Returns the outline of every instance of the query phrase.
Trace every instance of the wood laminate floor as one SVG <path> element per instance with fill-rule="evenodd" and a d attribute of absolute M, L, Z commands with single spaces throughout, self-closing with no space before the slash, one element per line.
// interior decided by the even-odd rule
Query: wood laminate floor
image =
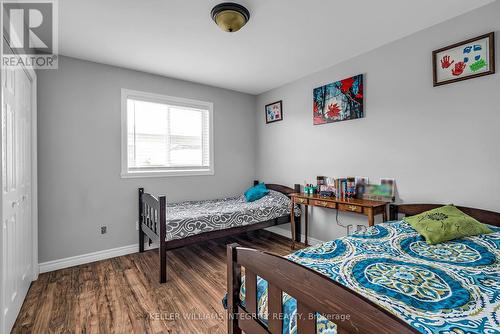
<path fill-rule="evenodd" d="M 290 240 L 263 230 L 231 238 L 215 241 L 206 242 L 172 251 L 168 253 L 169 281 L 164 284 L 158 284 L 158 255 L 156 250 L 119 257 L 42 274 L 32 284 L 13 329 L 13 333 L 178 333 L 226 333 L 225 311 L 220 303 L 225 293 L 226 277 L 226 243 L 236 242 L 244 246 L 270 251 L 283 255 L 290 253 Z"/>

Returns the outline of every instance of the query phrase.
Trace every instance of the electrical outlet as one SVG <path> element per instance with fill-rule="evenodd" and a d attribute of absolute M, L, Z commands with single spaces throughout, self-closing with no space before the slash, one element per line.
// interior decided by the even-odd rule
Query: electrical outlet
<path fill-rule="evenodd" d="M 107 226 L 101 226 L 101 234 L 106 234 L 107 232 Z"/>
<path fill-rule="evenodd" d="M 137 221 L 135 223 L 136 229 L 138 232 L 139 228 L 139 222 Z"/>

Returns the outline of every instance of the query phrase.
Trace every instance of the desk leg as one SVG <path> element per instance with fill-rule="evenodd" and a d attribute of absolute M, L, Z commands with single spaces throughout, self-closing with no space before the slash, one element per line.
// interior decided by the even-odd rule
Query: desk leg
<path fill-rule="evenodd" d="M 309 246 L 308 241 L 308 205 L 305 205 L 304 211 L 305 213 L 305 241 L 304 241 L 306 246 Z"/>
<path fill-rule="evenodd" d="M 292 243 L 291 248 L 294 249 L 295 249 L 296 231 L 295 212 L 294 208 L 296 204 L 292 203 L 291 211 L 291 227 Z M 300 225 L 300 220 L 299 223 Z"/>
<path fill-rule="evenodd" d="M 301 236 L 302 232 L 301 225 L 301 215 L 297 221 L 296 219 L 295 230 L 295 242 L 298 243 L 296 242 L 300 243 L 301 241 Z"/>
<path fill-rule="evenodd" d="M 388 208 L 384 207 L 383 214 L 383 222 L 389 221 L 388 220 L 387 213 L 387 209 Z"/>
<path fill-rule="evenodd" d="M 370 208 L 368 212 L 368 225 L 371 226 L 369 227 L 374 226 L 374 219 L 375 221 L 374 214 L 374 210 Z"/>

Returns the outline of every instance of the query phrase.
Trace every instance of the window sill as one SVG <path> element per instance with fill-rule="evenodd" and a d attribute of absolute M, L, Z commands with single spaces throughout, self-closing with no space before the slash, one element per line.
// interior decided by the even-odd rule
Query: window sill
<path fill-rule="evenodd" d="M 143 178 L 166 177 L 190 176 L 211 176 L 215 175 L 214 170 L 210 169 L 205 170 L 183 170 L 161 171 L 145 171 L 121 172 L 121 178 Z"/>

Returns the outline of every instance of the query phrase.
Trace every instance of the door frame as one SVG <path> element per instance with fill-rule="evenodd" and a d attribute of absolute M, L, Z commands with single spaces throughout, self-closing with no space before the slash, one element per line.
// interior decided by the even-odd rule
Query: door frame
<path fill-rule="evenodd" d="M 31 194 L 32 198 L 31 205 L 32 229 L 32 270 L 33 268 L 32 277 L 32 282 L 38 279 L 39 272 L 38 249 L 38 183 L 37 144 L 38 140 L 37 135 L 38 124 L 37 119 L 37 73 L 32 69 L 25 69 L 32 80 L 32 89 L 31 96 L 32 94 L 31 119 Z"/>
<path fill-rule="evenodd" d="M 32 100 L 31 107 L 31 206 L 32 240 L 32 256 L 31 260 L 32 270 L 31 282 L 38 279 L 39 272 L 38 253 L 38 183 L 37 144 L 38 140 L 37 135 L 37 75 L 34 69 L 22 67 L 23 69 L 31 81 L 32 85 L 31 96 Z M 6 324 L 5 325 L 3 315 L 0 315 L 0 332 L 4 332 Z M 0 308 L 3 309 L 3 287 L 0 285 Z M 2 40 L 0 43 L 0 55 L 3 54 L 3 41 L 7 38 L 2 34 Z M 3 240 L 3 221 L 0 221 L 0 240 Z M 2 247 L 0 247 L 0 268 L 3 267 L 3 258 Z M 2 94 L 0 94 L 0 106 L 3 106 L 3 101 Z M 3 216 L 2 207 L 0 204 L 0 220 Z M 3 66 L 0 60 L 0 72 Z M 0 128 L 0 141 L 1 139 L 1 126 Z M 0 179 L 0 186 L 1 184 L 1 177 Z"/>

